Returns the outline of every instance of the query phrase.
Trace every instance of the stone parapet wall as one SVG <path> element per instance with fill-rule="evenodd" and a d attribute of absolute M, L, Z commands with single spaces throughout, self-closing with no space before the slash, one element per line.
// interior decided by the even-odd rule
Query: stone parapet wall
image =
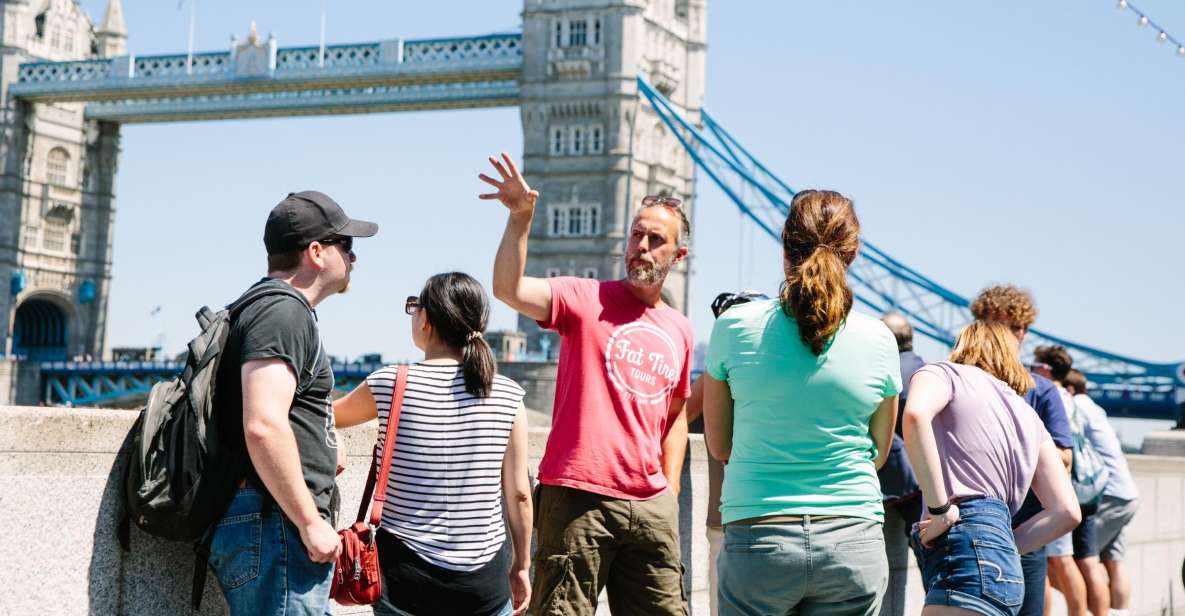
<path fill-rule="evenodd" d="M 122 462 L 117 453 L 136 416 L 129 411 L 0 406 L 0 508 L 4 525 L 0 537 L 0 583 L 11 591 L 0 594 L 0 614 L 87 614 L 122 615 L 187 613 L 193 556 L 189 545 L 156 540 L 133 528 L 131 552 L 122 553 L 115 536 Z M 1172 604 L 1178 614 L 1185 614 L 1185 595 L 1181 583 L 1181 568 L 1185 553 L 1185 458 L 1154 456 L 1128 457 L 1142 496 L 1141 510 L 1132 525 L 1128 555 L 1133 581 L 1133 616 L 1160 614 Z M 680 524 L 693 614 L 707 615 L 707 546 L 704 532 L 707 486 L 706 454 L 701 437 L 693 435 L 682 486 Z M 343 431 L 341 441 L 350 454 L 350 466 L 340 480 L 345 516 L 355 513 L 376 432 L 374 423 Z M 225 605 L 211 575 L 208 580 L 202 614 L 225 614 Z M 543 453 L 548 431 L 536 429 L 531 432 L 530 457 L 534 469 Z M 922 594 L 916 571 L 910 581 L 908 614 L 918 613 Z M 367 608 L 338 608 L 336 614 L 370 614 Z"/>
<path fill-rule="evenodd" d="M 11 590 L 0 594 L 0 614 L 108 615 L 187 614 L 194 557 L 190 544 L 161 541 L 132 527 L 132 551 L 123 553 L 114 534 L 119 510 L 123 460 L 117 454 L 137 415 L 132 411 L 0 406 L 0 512 L 3 526 L 0 533 L 0 584 Z M 703 520 L 706 509 L 706 455 L 701 439 L 694 437 L 683 483 L 681 527 L 696 614 L 706 614 L 706 571 L 700 563 L 706 560 Z M 342 431 L 340 441 L 349 453 L 349 466 L 340 479 L 344 517 L 356 514 L 378 425 L 373 423 Z M 225 604 L 212 575 L 208 578 L 201 615 L 226 614 Z M 530 457 L 533 472 L 542 455 L 548 431 L 535 428 L 530 436 Z M 370 614 L 369 608 L 336 608 L 338 614 Z"/>

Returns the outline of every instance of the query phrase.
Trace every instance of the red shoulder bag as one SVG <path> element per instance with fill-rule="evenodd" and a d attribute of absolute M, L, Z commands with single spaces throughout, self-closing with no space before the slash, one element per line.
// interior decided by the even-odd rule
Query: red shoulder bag
<path fill-rule="evenodd" d="M 402 364 L 398 369 L 390 407 L 388 422 L 381 461 L 373 461 L 359 509 L 356 523 L 338 532 L 343 547 L 337 560 L 329 596 L 341 605 L 367 605 L 376 603 L 381 595 L 381 575 L 376 544 L 376 538 L 383 508 L 394 446 L 408 373 L 408 367 Z M 369 522 L 366 515 L 369 507 Z"/>

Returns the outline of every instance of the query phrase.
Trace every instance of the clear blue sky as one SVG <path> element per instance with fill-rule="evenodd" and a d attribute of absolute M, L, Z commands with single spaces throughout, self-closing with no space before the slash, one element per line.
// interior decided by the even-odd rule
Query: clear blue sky
<path fill-rule="evenodd" d="M 992 282 L 1014 282 L 1033 290 L 1041 312 L 1037 326 L 1070 339 L 1154 361 L 1185 360 L 1183 248 L 1185 244 L 1185 62 L 1109 0 L 997 3 L 710 0 L 706 105 L 733 134 L 792 186 L 834 188 L 854 197 L 867 237 L 898 258 L 965 296 Z M 451 268 L 470 272 L 487 284 L 505 215 L 499 206 L 477 200 L 485 155 L 502 149 L 522 153 L 518 109 L 503 109 L 134 126 L 123 128 L 109 340 L 112 345 L 148 345 L 163 333 L 166 350 L 176 353 L 197 330 L 191 314 L 202 304 L 225 304 L 263 273 L 262 225 L 269 208 L 290 190 L 320 189 L 335 197 L 354 216 L 380 222 L 379 237 L 358 243 L 354 290 L 319 308 L 327 350 L 342 357 L 378 350 L 390 358 L 415 356 L 400 303 L 431 274 Z M 780 275 L 780 247 L 740 225 L 736 209 L 702 177 L 695 227 L 720 231 L 695 237 L 693 312 L 697 338 L 706 339 L 712 321 L 706 305 L 718 291 L 742 286 L 775 293 Z M 519 28 L 521 0 L 394 2 L 330 0 L 329 43 L 487 33 Z M 261 33 L 275 32 L 281 46 L 317 43 L 319 0 L 252 1 L 198 0 L 197 49 L 223 49 L 255 19 Z M 123 0 L 133 54 L 185 52 L 188 11 L 171 1 Z M 1145 0 L 1137 4 L 1178 38 L 1185 37 L 1185 4 L 1174 0 Z M 513 327 L 510 309 L 497 305 L 492 327 Z M 100 20 L 106 0 L 82 0 L 91 17 Z"/>

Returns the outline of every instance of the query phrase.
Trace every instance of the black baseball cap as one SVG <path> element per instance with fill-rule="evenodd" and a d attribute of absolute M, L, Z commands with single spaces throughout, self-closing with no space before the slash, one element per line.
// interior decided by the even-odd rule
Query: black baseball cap
<path fill-rule="evenodd" d="M 377 233 L 378 225 L 372 222 L 351 219 L 333 199 L 318 191 L 303 191 L 289 194 L 271 210 L 265 227 L 264 242 L 268 254 L 281 254 L 303 249 L 313 242 L 328 239 L 334 236 L 371 237 Z"/>

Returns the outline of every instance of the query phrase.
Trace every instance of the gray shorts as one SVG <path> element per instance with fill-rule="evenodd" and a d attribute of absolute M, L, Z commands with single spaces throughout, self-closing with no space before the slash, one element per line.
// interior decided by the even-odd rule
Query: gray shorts
<path fill-rule="evenodd" d="M 1124 559 L 1126 536 L 1126 527 L 1138 510 L 1138 499 L 1130 500 L 1124 500 L 1108 496 L 1104 496 L 1095 515 L 1097 527 L 1097 533 L 1100 561 L 1120 561 Z"/>

